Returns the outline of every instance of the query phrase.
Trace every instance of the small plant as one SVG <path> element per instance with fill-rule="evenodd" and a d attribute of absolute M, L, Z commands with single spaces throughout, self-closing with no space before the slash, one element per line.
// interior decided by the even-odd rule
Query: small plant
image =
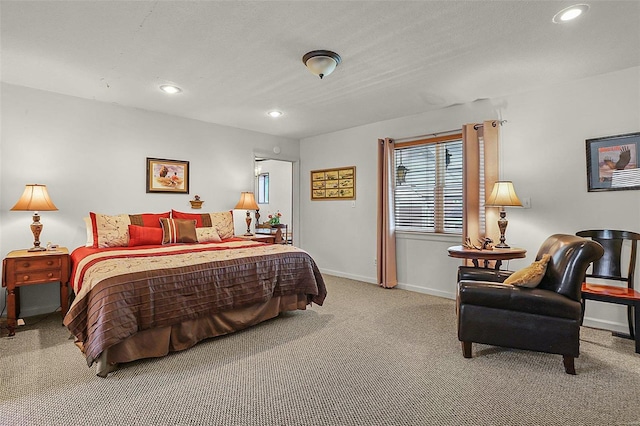
<path fill-rule="evenodd" d="M 269 221 L 269 222 L 271 225 L 275 225 L 280 224 L 280 217 L 283 215 L 278 211 L 277 213 L 272 215 L 273 214 L 268 215 Z"/>

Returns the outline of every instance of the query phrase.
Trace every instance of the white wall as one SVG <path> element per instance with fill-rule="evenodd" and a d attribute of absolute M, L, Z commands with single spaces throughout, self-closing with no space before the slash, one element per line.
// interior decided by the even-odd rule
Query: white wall
<path fill-rule="evenodd" d="M 184 211 L 220 211 L 233 209 L 242 191 L 252 191 L 254 187 L 254 152 L 271 152 L 278 145 L 284 158 L 297 160 L 299 156 L 298 141 L 110 104 L 86 100 L 12 85 L 1 84 L 0 195 L 0 251 L 3 255 L 12 250 L 31 247 L 34 240 L 29 228 L 32 213 L 8 211 L 20 197 L 26 183 L 48 184 L 48 191 L 59 211 L 41 213 L 41 221 L 44 225 L 41 242 L 51 241 L 72 249 L 84 244 L 86 236 L 82 218 L 92 211 L 108 214 L 158 212 L 174 209 Z M 145 179 L 147 156 L 190 161 L 190 194 L 147 194 Z M 22 313 L 26 316 L 55 309 L 58 305 L 57 285 L 51 284 L 25 287 L 21 291 Z M 188 202 L 197 193 L 205 202 L 202 210 L 191 210 Z M 245 231 L 244 212 L 235 210 L 236 232 Z M 3 290 L 0 304 L 5 305 Z"/>
<path fill-rule="evenodd" d="M 376 283 L 376 196 L 377 138 L 389 137 L 398 139 L 459 128 L 462 124 L 490 119 L 508 120 L 501 130 L 501 178 L 513 180 L 519 197 L 531 197 L 532 209 L 508 209 L 507 243 L 528 249 L 527 259 L 511 261 L 509 269 L 518 269 L 530 263 L 543 240 L 553 233 L 574 233 L 581 229 L 596 228 L 624 229 L 640 232 L 640 191 L 587 193 L 585 139 L 640 131 L 640 67 L 621 71 L 508 97 L 452 107 L 443 110 L 381 122 L 301 140 L 301 189 L 300 198 L 302 242 L 324 272 Z M 460 262 L 447 256 L 446 247 L 461 243 L 460 238 L 399 235 L 397 241 L 399 287 L 454 298 L 456 269 Z M 354 208 L 349 201 L 309 201 L 309 170 L 354 165 L 357 169 L 357 197 Z M 624 307 L 588 301 L 585 324 L 621 330 L 625 329 L 626 319 Z"/>

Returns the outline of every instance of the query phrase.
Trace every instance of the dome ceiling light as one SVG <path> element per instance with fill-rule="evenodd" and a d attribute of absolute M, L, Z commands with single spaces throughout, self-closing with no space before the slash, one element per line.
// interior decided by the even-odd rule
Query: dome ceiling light
<path fill-rule="evenodd" d="M 320 79 L 332 73 L 341 61 L 341 57 L 337 53 L 326 50 L 317 50 L 306 53 L 302 58 L 302 60 L 305 65 L 314 75 L 318 75 Z"/>

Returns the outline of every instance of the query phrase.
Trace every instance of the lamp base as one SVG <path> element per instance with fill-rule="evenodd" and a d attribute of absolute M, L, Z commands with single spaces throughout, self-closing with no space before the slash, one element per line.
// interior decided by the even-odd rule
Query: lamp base
<path fill-rule="evenodd" d="M 250 216 L 250 212 L 248 209 L 246 212 L 246 219 L 245 219 L 247 226 L 247 230 L 244 236 L 250 236 L 254 235 L 251 233 L 251 222 L 252 220 Z"/>
<path fill-rule="evenodd" d="M 35 246 L 27 250 L 29 252 L 33 252 L 46 251 L 47 249 L 45 247 Z"/>
<path fill-rule="evenodd" d="M 501 208 L 500 214 L 500 218 L 498 221 L 498 225 L 500 232 L 500 242 L 493 247 L 498 248 L 510 248 L 510 246 L 505 243 L 505 234 L 508 223 L 506 219 L 506 213 L 504 209 L 505 208 Z"/>

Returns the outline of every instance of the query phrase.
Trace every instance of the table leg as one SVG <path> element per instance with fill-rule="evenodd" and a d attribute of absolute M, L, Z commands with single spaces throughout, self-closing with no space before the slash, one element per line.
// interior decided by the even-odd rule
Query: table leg
<path fill-rule="evenodd" d="M 472 264 L 473 262 L 474 267 L 479 268 L 479 264 L 477 259 L 472 259 Z"/>
<path fill-rule="evenodd" d="M 60 294 L 61 308 L 61 312 L 63 317 L 63 319 L 66 314 L 68 310 L 69 300 L 69 291 L 68 293 L 69 286 L 68 282 L 65 283 L 61 282 L 60 285 Z"/>
<path fill-rule="evenodd" d="M 634 329 L 635 335 L 635 352 L 639 354 L 640 354 L 640 303 L 635 303 L 633 306 L 635 321 L 635 325 Z"/>
<path fill-rule="evenodd" d="M 15 335 L 16 321 L 17 316 L 16 311 L 16 287 L 8 287 L 7 300 L 7 324 L 10 337 Z"/>
<path fill-rule="evenodd" d="M 495 270 L 499 270 L 502 264 L 502 261 L 500 260 L 496 260 L 495 263 Z"/>

